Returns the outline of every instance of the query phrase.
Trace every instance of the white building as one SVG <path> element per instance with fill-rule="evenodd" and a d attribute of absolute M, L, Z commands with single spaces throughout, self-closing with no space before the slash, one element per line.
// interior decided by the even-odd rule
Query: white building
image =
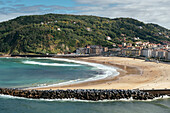
<path fill-rule="evenodd" d="M 115 47 L 116 47 L 116 44 L 114 42 L 112 46 Z"/>
<path fill-rule="evenodd" d="M 143 29 L 143 27 L 141 26 L 139 26 L 139 29 Z"/>
<path fill-rule="evenodd" d="M 59 28 L 56 29 L 59 31 L 61 31 L 61 29 Z"/>
<path fill-rule="evenodd" d="M 43 21 L 42 23 L 41 21 L 41 25 L 44 25 Z"/>
<path fill-rule="evenodd" d="M 125 47 L 126 45 L 126 43 L 122 43 L 122 46 Z"/>
<path fill-rule="evenodd" d="M 134 40 L 140 40 L 140 37 L 134 37 Z"/>
<path fill-rule="evenodd" d="M 92 31 L 90 27 L 87 27 L 86 30 L 88 31 Z"/>
<path fill-rule="evenodd" d="M 152 53 L 152 50 L 150 49 L 144 49 L 143 48 L 142 53 L 141 55 L 148 58 L 151 57 Z"/>
<path fill-rule="evenodd" d="M 112 40 L 110 36 L 107 36 L 106 39 L 108 40 Z"/>

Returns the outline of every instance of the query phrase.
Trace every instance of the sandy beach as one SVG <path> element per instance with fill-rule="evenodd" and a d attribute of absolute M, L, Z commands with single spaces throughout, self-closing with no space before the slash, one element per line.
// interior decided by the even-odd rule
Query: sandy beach
<path fill-rule="evenodd" d="M 89 57 L 85 58 L 77 58 L 73 60 L 78 60 L 82 61 L 98 63 L 111 66 L 118 67 L 117 71 L 120 73 L 118 76 L 110 78 L 106 78 L 101 80 L 92 81 L 81 83 L 74 84 L 62 86 L 57 86 L 41 88 L 37 88 L 35 89 L 42 90 L 46 90 L 53 89 L 51 90 L 62 89 L 154 89 L 166 89 L 164 88 L 170 89 L 170 65 L 168 64 L 158 63 L 158 64 L 154 62 L 147 62 L 143 60 L 130 58 L 116 57 Z"/>

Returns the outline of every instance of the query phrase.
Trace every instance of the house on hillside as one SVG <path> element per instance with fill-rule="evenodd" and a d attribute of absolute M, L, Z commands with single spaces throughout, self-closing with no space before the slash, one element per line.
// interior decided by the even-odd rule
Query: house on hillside
<path fill-rule="evenodd" d="M 123 42 L 122 45 L 122 47 L 125 47 L 126 45 L 127 44 Z"/>
<path fill-rule="evenodd" d="M 42 25 L 44 25 L 44 22 L 39 23 Z"/>
<path fill-rule="evenodd" d="M 106 39 L 108 40 L 112 40 L 110 36 L 107 36 Z"/>
<path fill-rule="evenodd" d="M 59 31 L 61 31 L 61 29 L 59 28 L 56 29 Z"/>
<path fill-rule="evenodd" d="M 127 46 L 132 46 L 132 43 L 127 43 Z"/>
<path fill-rule="evenodd" d="M 88 31 L 92 31 L 90 27 L 87 27 L 86 30 Z"/>
<path fill-rule="evenodd" d="M 124 47 L 123 46 L 119 44 L 118 47 L 120 48 Z"/>
<path fill-rule="evenodd" d="M 138 37 L 134 37 L 134 40 L 140 40 L 140 38 Z"/>

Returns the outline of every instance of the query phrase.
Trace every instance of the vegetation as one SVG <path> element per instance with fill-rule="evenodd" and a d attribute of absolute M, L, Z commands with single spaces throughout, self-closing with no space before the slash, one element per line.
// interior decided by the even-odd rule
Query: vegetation
<path fill-rule="evenodd" d="M 153 24 L 146 24 L 137 20 L 130 18 L 120 18 L 112 19 L 100 17 L 90 16 L 65 15 L 57 14 L 47 14 L 45 15 L 22 16 L 12 20 L 5 22 L 0 23 L 0 52 L 11 54 L 35 53 L 39 54 L 44 53 L 54 53 L 71 52 L 75 51 L 79 47 L 83 47 L 87 45 L 100 45 L 105 46 L 112 47 L 113 43 L 120 44 L 124 41 L 134 43 L 134 37 L 140 37 L 140 41 L 149 41 L 155 43 L 160 43 L 163 41 L 170 41 L 170 38 L 164 36 L 170 36 L 170 30 L 164 28 L 160 26 Z M 106 39 L 107 35 L 111 37 L 111 41 Z"/>

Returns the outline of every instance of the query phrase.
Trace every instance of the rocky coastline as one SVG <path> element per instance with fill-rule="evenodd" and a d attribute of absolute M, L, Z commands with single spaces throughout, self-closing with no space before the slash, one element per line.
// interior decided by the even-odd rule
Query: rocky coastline
<path fill-rule="evenodd" d="M 91 89 L 87 89 L 67 90 L 24 90 L 20 89 L 0 88 L 0 94 L 6 95 L 10 95 L 12 96 L 28 98 L 37 99 L 71 99 L 88 100 L 96 101 L 103 100 L 111 100 L 128 99 L 132 98 L 135 100 L 144 100 L 153 99 L 156 97 L 160 97 L 164 95 L 165 94 L 157 93 L 150 93 L 145 91 L 135 90 L 119 90 L 115 89 L 109 90 L 101 90 Z"/>

